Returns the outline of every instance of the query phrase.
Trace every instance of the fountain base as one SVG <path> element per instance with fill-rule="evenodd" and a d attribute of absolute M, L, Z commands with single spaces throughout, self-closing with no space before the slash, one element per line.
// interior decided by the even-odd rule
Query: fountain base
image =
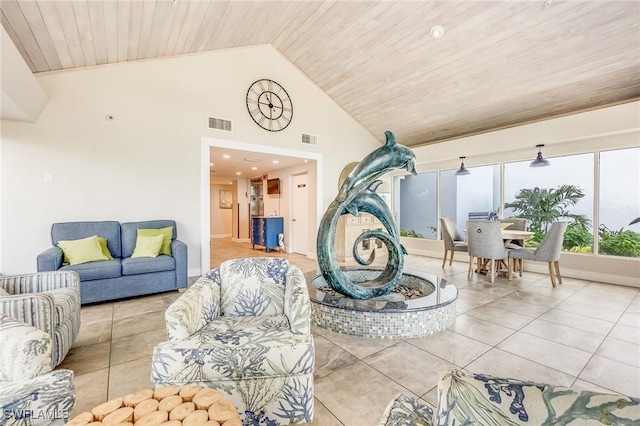
<path fill-rule="evenodd" d="M 322 291 L 328 287 L 322 275 L 316 275 L 311 280 L 310 292 L 312 324 L 339 333 L 371 338 L 392 339 L 413 338 L 433 334 L 445 329 L 455 321 L 456 315 L 455 302 L 458 296 L 457 288 L 445 279 L 427 273 L 404 270 L 400 285 L 424 296 L 408 299 L 402 294 L 395 292 L 385 296 L 367 300 L 356 300 L 333 291 Z M 382 271 L 374 269 L 348 269 L 344 271 L 354 283 L 361 283 L 375 278 Z"/>

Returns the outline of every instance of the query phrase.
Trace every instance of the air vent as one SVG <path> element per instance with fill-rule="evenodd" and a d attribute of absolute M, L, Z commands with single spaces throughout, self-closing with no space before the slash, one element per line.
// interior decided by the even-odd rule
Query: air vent
<path fill-rule="evenodd" d="M 221 119 L 222 118 L 209 117 L 209 128 L 227 131 L 232 131 L 232 122 L 231 120 Z"/>
<path fill-rule="evenodd" d="M 306 134 L 303 133 L 302 135 L 301 142 L 304 144 L 313 145 L 317 145 L 317 136 Z"/>

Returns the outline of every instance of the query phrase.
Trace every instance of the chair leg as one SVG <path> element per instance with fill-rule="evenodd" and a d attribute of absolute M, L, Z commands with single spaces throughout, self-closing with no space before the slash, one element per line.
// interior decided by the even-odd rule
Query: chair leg
<path fill-rule="evenodd" d="M 556 261 L 554 262 L 556 275 L 559 284 L 562 284 L 562 278 L 560 273 L 559 262 L 560 261 Z"/>
<path fill-rule="evenodd" d="M 519 276 L 522 277 L 523 275 L 523 269 L 524 259 L 517 259 L 519 267 Z"/>
<path fill-rule="evenodd" d="M 444 268 L 446 263 L 448 251 L 445 247 L 443 262 L 442 264 L 442 268 Z"/>
<path fill-rule="evenodd" d="M 469 256 L 469 262 L 468 275 L 468 279 L 472 278 L 471 277 L 474 260 L 475 259 L 471 256 Z"/>
<path fill-rule="evenodd" d="M 507 258 L 507 267 L 508 281 L 511 281 L 512 279 L 513 270 L 513 266 L 515 262 L 515 259 Z"/>
<path fill-rule="evenodd" d="M 549 268 L 549 272 L 552 284 L 552 285 L 555 289 L 556 285 L 556 281 L 555 278 L 553 262 L 549 262 L 548 264 Z"/>
<path fill-rule="evenodd" d="M 450 267 L 451 266 L 454 258 L 455 251 L 453 250 L 452 249 L 449 263 Z"/>
<path fill-rule="evenodd" d="M 491 259 L 490 262 L 490 282 L 493 283 L 494 283 L 495 277 L 495 263 L 496 263 L 494 259 Z"/>

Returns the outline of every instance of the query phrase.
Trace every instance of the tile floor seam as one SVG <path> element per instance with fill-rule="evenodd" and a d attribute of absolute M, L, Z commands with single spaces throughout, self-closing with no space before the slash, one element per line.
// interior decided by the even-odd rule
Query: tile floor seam
<path fill-rule="evenodd" d="M 385 377 L 398 385 L 405 390 L 410 394 L 416 396 L 420 398 L 421 396 L 411 390 L 405 386 L 383 372 L 379 370 L 371 364 L 365 363 L 366 365 Z M 425 394 L 427 393 L 429 392 L 425 392 Z"/>
<path fill-rule="evenodd" d="M 519 330 L 519 332 L 547 341 L 553 343 L 564 346 L 568 348 L 578 350 L 594 356 L 595 352 L 587 351 L 586 350 L 567 345 L 563 343 L 553 340 L 547 338 L 543 336 L 539 336 L 524 330 Z"/>
<path fill-rule="evenodd" d="M 615 362 L 619 362 L 626 365 L 630 365 L 620 361 L 598 354 L 597 353 L 611 333 L 611 332 L 615 326 L 615 324 L 618 324 L 617 321 L 607 334 L 602 341 L 591 355 L 589 359 L 585 365 L 583 367 L 578 375 L 577 374 L 576 380 L 580 379 L 581 380 L 585 380 L 580 378 L 582 374 L 586 368 L 596 355 L 610 360 Z M 631 366 L 634 367 L 636 366 Z"/>

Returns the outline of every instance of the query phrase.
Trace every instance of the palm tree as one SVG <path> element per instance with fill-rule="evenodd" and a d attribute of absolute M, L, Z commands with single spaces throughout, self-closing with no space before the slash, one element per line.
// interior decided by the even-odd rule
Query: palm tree
<path fill-rule="evenodd" d="M 541 236 L 546 233 L 551 223 L 559 219 L 564 218 L 573 220 L 571 226 L 586 230 L 591 224 L 591 220 L 583 215 L 573 214 L 568 211 L 569 207 L 574 206 L 585 196 L 584 192 L 579 188 L 573 185 L 562 185 L 557 188 L 543 188 L 535 187 L 531 189 L 522 189 L 517 192 L 515 197 L 515 201 L 505 204 L 505 208 L 512 208 L 517 216 L 528 219 L 528 226 L 529 230 Z"/>

